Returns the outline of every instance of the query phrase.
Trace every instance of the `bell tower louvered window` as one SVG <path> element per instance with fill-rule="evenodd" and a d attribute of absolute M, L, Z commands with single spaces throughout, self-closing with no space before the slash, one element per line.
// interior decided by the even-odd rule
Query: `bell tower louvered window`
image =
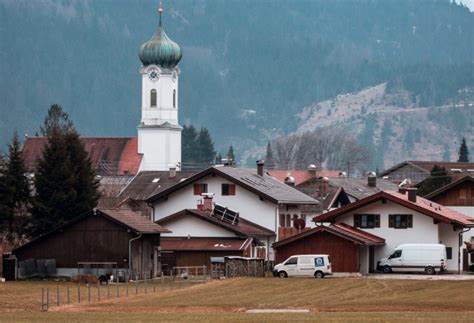
<path fill-rule="evenodd" d="M 157 105 L 157 91 L 154 89 L 152 89 L 150 93 L 150 106 L 152 107 L 156 107 Z"/>

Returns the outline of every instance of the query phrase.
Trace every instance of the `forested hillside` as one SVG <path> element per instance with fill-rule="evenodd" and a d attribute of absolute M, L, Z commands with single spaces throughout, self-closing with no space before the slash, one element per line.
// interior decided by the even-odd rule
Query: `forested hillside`
<path fill-rule="evenodd" d="M 169 36 L 183 47 L 180 83 L 180 121 L 209 129 L 219 151 L 224 151 L 232 143 L 239 156 L 249 156 L 265 145 L 268 139 L 295 131 L 302 121 L 297 115 L 305 108 L 346 93 L 385 83 L 394 105 L 403 107 L 406 101 L 415 106 L 427 107 L 453 105 L 466 99 L 470 88 L 474 87 L 473 48 L 474 15 L 465 7 L 447 0 L 362 0 L 328 1 L 304 0 L 296 1 L 274 0 L 174 0 L 164 2 L 164 25 Z M 157 0 L 136 1 L 122 0 L 0 0 L 0 147 L 4 148 L 15 128 L 21 133 L 34 134 L 49 106 L 58 102 L 68 112 L 82 135 L 135 135 L 140 116 L 140 88 L 138 47 L 153 34 L 157 24 Z M 466 120 L 464 112 L 456 115 L 454 122 Z M 323 118 L 330 119 L 335 115 L 328 114 Z"/>

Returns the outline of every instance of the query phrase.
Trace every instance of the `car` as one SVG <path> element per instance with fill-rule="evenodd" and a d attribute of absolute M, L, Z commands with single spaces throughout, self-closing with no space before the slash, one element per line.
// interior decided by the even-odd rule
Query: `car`
<path fill-rule="evenodd" d="M 423 272 L 430 275 L 439 272 L 445 271 L 447 267 L 446 261 L 447 259 L 445 245 L 439 244 L 403 244 L 398 246 L 397 246 L 391 255 L 382 259 L 377 262 L 377 269 L 385 273 L 398 272 Z"/>
<path fill-rule="evenodd" d="M 307 255 L 294 255 L 290 257 L 283 262 L 275 266 L 273 270 L 273 275 L 277 277 L 283 278 L 290 277 L 308 277 L 323 278 L 327 275 L 332 275 L 331 267 L 332 267 L 329 255 L 321 254 L 311 254 Z"/>

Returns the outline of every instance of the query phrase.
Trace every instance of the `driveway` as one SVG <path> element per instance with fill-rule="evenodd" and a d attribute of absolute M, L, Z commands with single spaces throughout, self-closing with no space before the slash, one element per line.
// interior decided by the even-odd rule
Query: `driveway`
<path fill-rule="evenodd" d="M 474 274 L 460 274 L 462 275 L 447 273 L 433 275 L 417 274 L 408 274 L 400 273 L 398 274 L 370 274 L 364 277 L 368 278 L 377 279 L 391 279 L 424 280 L 455 280 L 453 281 L 462 280 L 474 280 Z"/>

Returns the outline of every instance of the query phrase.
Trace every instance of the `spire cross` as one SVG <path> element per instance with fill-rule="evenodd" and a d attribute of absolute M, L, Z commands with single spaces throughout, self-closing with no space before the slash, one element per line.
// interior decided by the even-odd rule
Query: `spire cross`
<path fill-rule="evenodd" d="M 162 16 L 163 10 L 162 5 L 162 1 L 160 1 L 158 12 L 159 14 L 159 25 L 161 28 L 162 24 Z"/>

